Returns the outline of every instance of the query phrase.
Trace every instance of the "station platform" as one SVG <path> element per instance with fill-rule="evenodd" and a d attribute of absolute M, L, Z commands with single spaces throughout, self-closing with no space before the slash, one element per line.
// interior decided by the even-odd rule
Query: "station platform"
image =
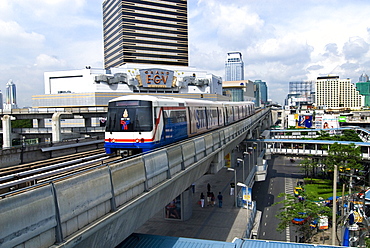
<path fill-rule="evenodd" d="M 230 194 L 230 183 L 234 181 L 234 172 L 230 172 L 225 167 L 216 174 L 207 174 L 195 182 L 195 188 L 193 196 L 192 210 L 192 216 L 187 220 L 183 221 L 168 219 L 164 219 L 164 211 L 159 212 L 142 226 L 134 232 L 136 233 L 149 234 L 165 236 L 193 238 L 200 239 L 222 241 L 231 242 L 236 238 L 246 238 L 245 234 L 247 227 L 247 221 L 251 211 L 244 208 L 234 207 L 235 196 Z M 206 202 L 203 209 L 199 204 L 200 195 L 202 192 L 206 196 L 208 182 L 212 191 L 216 197 L 216 204 L 208 207 Z M 235 168 L 237 172 L 237 180 L 241 183 L 242 177 L 242 165 Z M 220 191 L 223 196 L 223 201 L 222 208 L 218 207 L 217 195 Z M 241 187 L 237 187 L 239 191 Z"/>

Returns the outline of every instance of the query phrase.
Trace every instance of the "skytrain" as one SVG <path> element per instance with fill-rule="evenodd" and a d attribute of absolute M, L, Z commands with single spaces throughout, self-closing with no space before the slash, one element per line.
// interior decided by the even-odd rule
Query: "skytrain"
<path fill-rule="evenodd" d="M 245 118 L 255 113 L 254 102 L 225 102 L 177 98 L 171 97 L 140 95 L 128 95 L 109 100 L 105 134 L 105 142 L 104 146 L 107 154 L 119 154 L 123 157 L 129 156 L 148 151 L 197 135 L 226 126 Z"/>

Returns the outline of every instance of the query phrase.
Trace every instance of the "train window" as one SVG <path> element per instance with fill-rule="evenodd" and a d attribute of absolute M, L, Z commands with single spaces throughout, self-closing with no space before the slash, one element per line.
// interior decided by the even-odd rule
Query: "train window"
<path fill-rule="evenodd" d="M 118 101 L 114 102 L 116 107 L 129 106 L 139 106 L 141 101 L 137 100 L 127 100 L 123 101 Z"/>
<path fill-rule="evenodd" d="M 153 122 L 151 102 L 147 101 L 121 101 L 119 106 L 114 102 L 109 104 L 107 119 L 106 130 L 108 132 L 132 132 L 151 131 L 153 128 Z M 138 103 L 138 105 L 134 104 Z"/>

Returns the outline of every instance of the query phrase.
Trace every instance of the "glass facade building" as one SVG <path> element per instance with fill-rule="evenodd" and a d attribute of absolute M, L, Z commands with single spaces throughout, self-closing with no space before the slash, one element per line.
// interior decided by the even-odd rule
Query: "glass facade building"
<path fill-rule="evenodd" d="M 261 97 L 261 102 L 262 104 L 266 104 L 268 101 L 268 88 L 266 82 L 264 82 L 260 80 L 255 80 L 254 84 L 255 83 L 260 85 L 259 86 Z"/>
<path fill-rule="evenodd" d="M 16 86 L 11 79 L 10 79 L 6 85 L 6 95 L 5 108 L 8 109 L 13 109 L 17 108 L 16 91 Z"/>
<path fill-rule="evenodd" d="M 225 80 L 223 81 L 235 81 L 244 80 L 244 64 L 242 58 L 242 54 L 239 52 L 229 52 L 226 59 L 225 66 Z"/>
<path fill-rule="evenodd" d="M 104 46 L 104 61 L 106 70 L 113 67 L 118 67 L 126 63 L 135 63 L 165 65 L 188 66 L 188 36 L 187 13 L 187 0 L 105 0 L 103 3 L 103 24 Z"/>
<path fill-rule="evenodd" d="M 369 107 L 370 107 L 370 81 L 366 81 L 368 82 L 360 82 L 356 83 L 356 87 L 360 94 L 364 96 L 365 98 L 364 102 L 364 106 Z"/>

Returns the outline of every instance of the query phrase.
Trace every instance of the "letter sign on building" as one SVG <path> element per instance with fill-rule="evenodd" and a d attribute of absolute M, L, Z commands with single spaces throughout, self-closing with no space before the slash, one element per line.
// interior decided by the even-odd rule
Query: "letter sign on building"
<path fill-rule="evenodd" d="M 140 70 L 140 76 L 141 86 L 144 88 L 170 88 L 176 86 L 174 85 L 175 81 L 174 72 L 169 70 L 159 69 L 144 69 Z"/>

